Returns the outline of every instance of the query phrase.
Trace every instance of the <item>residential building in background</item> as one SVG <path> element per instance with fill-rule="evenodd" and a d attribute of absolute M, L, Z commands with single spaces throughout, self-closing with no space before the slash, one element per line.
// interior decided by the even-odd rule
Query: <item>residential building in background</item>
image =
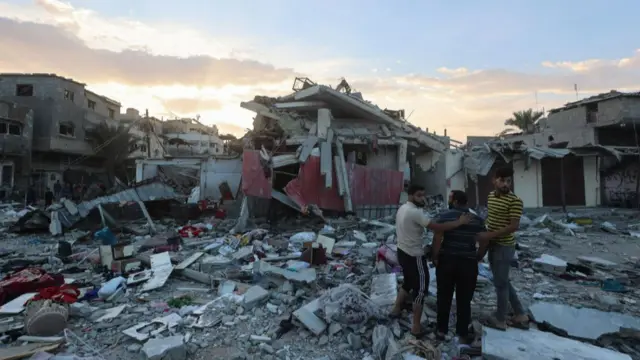
<path fill-rule="evenodd" d="M 94 157 L 93 147 L 86 139 L 87 130 L 103 121 L 115 125 L 119 119 L 121 104 L 116 101 L 87 90 L 85 84 L 74 80 L 53 74 L 0 74 L 0 99 L 9 101 L 33 110 L 33 132 L 31 154 L 31 181 L 40 193 L 53 186 L 56 181 L 89 182 L 92 175 L 101 172 L 101 162 Z"/>
<path fill-rule="evenodd" d="M 30 108 L 18 105 L 10 101 L 0 100 L 0 199 L 4 199 L 11 190 L 15 187 L 20 187 L 25 188 L 28 183 L 31 169 L 31 152 L 33 137 L 33 112 Z"/>
<path fill-rule="evenodd" d="M 163 122 L 155 117 L 142 116 L 138 110 L 131 108 L 127 108 L 125 113 L 121 114 L 120 123 L 130 127 L 129 133 L 137 139 L 133 149 L 130 149 L 130 159 L 154 158 L 161 158 L 166 154 L 163 145 L 164 141 L 162 137 Z"/>
<path fill-rule="evenodd" d="M 0 160 L 0 198 L 19 183 L 25 188 L 30 184 L 34 185 L 37 193 L 41 195 L 58 181 L 87 184 L 94 182 L 104 182 L 104 154 L 97 154 L 88 136 L 90 130 L 102 123 L 114 128 L 124 127 L 135 140 L 129 150 L 129 159 L 160 158 L 167 156 L 205 156 L 225 153 L 226 144 L 218 137 L 218 127 L 203 124 L 196 119 L 177 119 L 162 121 L 131 108 L 122 113 L 120 102 L 87 89 L 84 83 L 54 74 L 38 73 L 1 73 L 0 78 L 0 150 L 2 154 Z"/>
<path fill-rule="evenodd" d="M 195 119 L 177 119 L 173 120 L 167 120 L 162 123 L 163 129 L 164 146 L 168 155 L 175 156 L 202 156 L 217 155 L 225 153 L 226 146 L 223 141 L 219 136 L 218 128 L 214 125 L 210 126 L 201 123 Z"/>
<path fill-rule="evenodd" d="M 186 133 L 197 132 L 201 133 L 215 135 L 220 134 L 216 125 L 211 125 L 211 126 L 200 123 L 198 119 L 183 118 L 181 119 L 165 120 L 163 123 L 163 128 L 166 133 Z"/>
<path fill-rule="evenodd" d="M 550 111 L 542 126 L 533 133 L 508 135 L 485 142 L 491 150 L 476 149 L 475 170 L 487 170 L 486 177 L 481 175 L 477 179 L 478 183 L 471 183 L 468 190 L 473 200 L 478 190 L 478 204 L 486 204 L 486 195 L 491 188 L 490 178 L 493 167 L 508 165 L 514 167 L 514 191 L 523 199 L 525 207 L 560 206 L 610 206 L 631 208 L 639 206 L 640 166 L 640 92 L 626 93 L 613 91 L 580 100 Z M 481 169 L 481 164 L 495 164 L 491 169 Z"/>
<path fill-rule="evenodd" d="M 182 133 L 167 133 L 163 134 L 164 140 L 164 149 L 166 149 L 167 155 L 176 156 L 200 156 L 219 155 L 225 153 L 226 144 L 216 135 L 209 134 L 205 134 L 195 131 L 194 132 Z"/>

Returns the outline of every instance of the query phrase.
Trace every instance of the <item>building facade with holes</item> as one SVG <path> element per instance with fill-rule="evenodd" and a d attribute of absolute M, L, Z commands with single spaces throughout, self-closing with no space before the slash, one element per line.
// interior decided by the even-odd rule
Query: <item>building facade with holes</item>
<path fill-rule="evenodd" d="M 56 181 L 62 181 L 68 176 L 71 182 L 83 181 L 87 183 L 91 180 L 82 174 L 100 172 L 100 161 L 90 158 L 94 153 L 91 144 L 86 141 L 86 130 L 101 122 L 116 124 L 119 120 L 121 106 L 119 102 L 89 91 L 83 83 L 53 74 L 25 74 L 3 73 L 0 77 L 0 99 L 11 102 L 33 110 L 33 129 L 31 147 L 31 182 L 35 184 L 38 193 L 43 193 L 46 188 L 52 188 Z"/>
<path fill-rule="evenodd" d="M 514 191 L 522 197 L 526 207 L 559 206 L 592 206 L 637 207 L 639 203 L 640 173 L 640 93 L 625 93 L 613 91 L 581 100 L 550 111 L 537 133 L 509 135 L 499 140 L 512 144 L 521 143 L 527 147 L 539 149 L 546 154 L 536 159 L 524 154 L 514 156 L 506 165 L 514 167 Z M 481 206 L 491 186 L 490 173 L 485 177 L 479 177 L 477 187 Z M 492 168 L 492 172 L 503 161 L 499 158 Z M 472 183 L 471 192 L 475 191 L 477 185 Z"/>
<path fill-rule="evenodd" d="M 9 101 L 0 100 L 0 200 L 8 199 L 14 189 L 24 190 L 30 176 L 31 150 L 33 138 L 33 111 L 29 108 L 21 106 Z"/>
<path fill-rule="evenodd" d="M 130 149 L 129 159 L 155 158 L 162 158 L 167 154 L 163 145 L 164 140 L 162 136 L 163 130 L 163 122 L 154 117 L 142 116 L 138 110 L 131 108 L 127 108 L 125 113 L 121 114 L 120 122 L 126 126 L 130 126 L 129 134 L 136 140 Z M 132 168 L 135 168 L 134 164 L 132 161 Z"/>

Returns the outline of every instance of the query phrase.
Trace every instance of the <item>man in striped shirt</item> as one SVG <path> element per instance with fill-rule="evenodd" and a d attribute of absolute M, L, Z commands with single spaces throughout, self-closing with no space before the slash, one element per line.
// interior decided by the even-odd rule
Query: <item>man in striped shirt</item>
<path fill-rule="evenodd" d="M 477 235 L 480 246 L 478 253 L 478 261 L 483 258 L 488 248 L 490 265 L 493 275 L 493 281 L 497 298 L 497 309 L 494 317 L 489 320 L 489 325 L 500 330 L 507 330 L 507 314 L 510 303 L 515 315 L 510 321 L 510 325 L 523 329 L 529 329 L 529 319 L 525 312 L 516 292 L 509 279 L 509 273 L 515 253 L 515 238 L 514 233 L 518 228 L 523 209 L 522 200 L 511 191 L 513 180 L 513 168 L 503 167 L 496 171 L 493 178 L 494 190 L 488 195 L 488 215 L 486 221 L 488 231 Z"/>

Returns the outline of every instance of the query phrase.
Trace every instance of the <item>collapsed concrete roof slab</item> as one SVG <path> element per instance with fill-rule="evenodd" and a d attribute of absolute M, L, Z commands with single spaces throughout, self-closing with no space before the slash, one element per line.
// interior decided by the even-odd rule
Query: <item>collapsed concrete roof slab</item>
<path fill-rule="evenodd" d="M 567 305 L 543 302 L 538 302 L 529 307 L 534 319 L 537 323 L 547 323 L 553 327 L 565 331 L 570 336 L 576 338 L 592 340 L 598 339 L 601 335 L 618 332 L 622 328 L 627 328 L 640 329 L 640 318 L 625 314 L 612 312 L 604 312 L 596 309 L 588 308 L 578 308 Z"/>
<path fill-rule="evenodd" d="M 326 103 L 332 108 L 340 109 L 346 113 L 351 114 L 355 117 L 366 119 L 390 126 L 394 129 L 399 129 L 407 132 L 407 137 L 414 139 L 419 143 L 439 152 L 444 151 L 447 147 L 447 141 L 436 135 L 425 132 L 408 123 L 397 120 L 386 114 L 383 110 L 372 104 L 367 103 L 359 99 L 335 90 L 323 85 L 316 85 L 299 91 L 294 94 L 295 101 L 310 100 L 322 101 Z"/>
<path fill-rule="evenodd" d="M 506 331 L 501 331 L 483 327 L 482 346 L 482 354 L 484 359 L 499 360 L 551 360 L 564 359 L 587 360 L 631 360 L 632 358 L 628 355 L 582 342 L 557 336 L 553 334 L 533 329 L 527 331 L 511 328 Z"/>
<path fill-rule="evenodd" d="M 295 101 L 291 102 L 285 102 L 273 104 L 275 108 L 281 110 L 289 110 L 302 111 L 315 110 L 328 107 L 327 103 L 320 101 Z"/>

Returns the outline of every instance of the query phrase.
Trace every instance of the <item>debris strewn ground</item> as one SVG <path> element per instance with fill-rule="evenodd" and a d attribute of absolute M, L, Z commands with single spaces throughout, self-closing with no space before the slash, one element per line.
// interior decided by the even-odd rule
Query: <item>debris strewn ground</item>
<path fill-rule="evenodd" d="M 119 222 L 119 226 L 96 223 L 88 231 L 72 225 L 51 235 L 48 210 L 5 210 L 0 267 L 5 278 L 0 284 L 2 339 L 0 359 L 48 359 L 55 354 L 91 359 L 145 358 L 150 359 L 390 359 L 460 359 L 484 356 L 494 359 L 640 359 L 640 236 L 638 212 L 606 209 L 577 209 L 568 214 L 538 210 L 523 216 L 512 278 L 536 324 L 527 334 L 513 328 L 503 333 L 482 327 L 483 320 L 496 305 L 488 264 L 479 264 L 478 288 L 473 303 L 473 324 L 477 337 L 474 347 L 459 347 L 453 334 L 440 343 L 433 336 L 417 341 L 409 334 L 410 314 L 393 321 L 387 317 L 402 277 L 396 262 L 393 217 L 371 220 L 348 217 L 319 219 L 292 213 L 274 226 L 255 218 L 242 233 L 233 232 L 237 219 L 226 219 L 219 213 L 206 213 L 186 224 L 169 217 Z M 432 294 L 424 307 L 423 325 L 433 328 L 435 320 L 435 273 L 432 268 Z M 432 235 L 425 234 L 426 245 Z M 102 207 L 101 214 L 111 217 Z"/>

